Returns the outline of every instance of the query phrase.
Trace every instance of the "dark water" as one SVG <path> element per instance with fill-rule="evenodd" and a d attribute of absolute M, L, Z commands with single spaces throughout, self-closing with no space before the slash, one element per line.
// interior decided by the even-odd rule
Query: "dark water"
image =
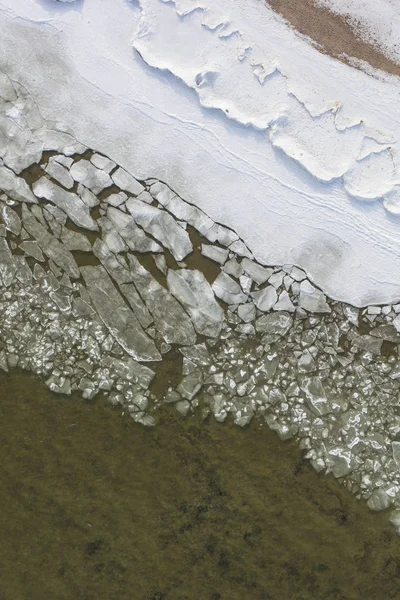
<path fill-rule="evenodd" d="M 303 459 L 294 442 L 282 442 L 267 428 L 254 423 L 245 431 L 233 425 L 180 417 L 173 408 L 165 408 L 158 426 L 149 430 L 137 425 L 104 402 L 88 403 L 82 400 L 61 398 L 51 393 L 32 376 L 17 372 L 1 376 L 0 517 L 0 600 L 271 600 L 347 600 L 400 598 L 400 539 L 391 531 L 385 514 L 373 514 L 330 477 L 318 476 Z"/>

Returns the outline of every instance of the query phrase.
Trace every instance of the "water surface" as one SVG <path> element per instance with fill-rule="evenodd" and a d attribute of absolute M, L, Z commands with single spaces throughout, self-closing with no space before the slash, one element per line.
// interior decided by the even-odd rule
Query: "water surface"
<path fill-rule="evenodd" d="M 0 600 L 234 600 L 347 600 L 400 598 L 400 540 L 391 529 L 385 514 L 372 513 L 332 478 L 318 475 L 302 457 L 295 441 L 281 442 L 274 432 L 254 421 L 244 431 L 229 422 L 222 424 L 196 416 L 183 418 L 171 407 L 163 407 L 159 424 L 153 428 L 145 428 L 124 417 L 103 400 L 88 403 L 80 398 L 57 397 L 33 376 L 19 371 L 1 375 L 0 518 Z"/>

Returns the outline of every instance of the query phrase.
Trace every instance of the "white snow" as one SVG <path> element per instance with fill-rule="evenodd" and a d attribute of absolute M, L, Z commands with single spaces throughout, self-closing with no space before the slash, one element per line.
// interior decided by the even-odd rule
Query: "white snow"
<path fill-rule="evenodd" d="M 183 198 L 205 211 L 212 219 L 237 231 L 257 259 L 267 264 L 295 264 L 303 268 L 325 293 L 358 306 L 400 300 L 400 220 L 399 157 L 398 78 L 381 75 L 375 78 L 321 54 L 299 37 L 263 3 L 256 0 L 181 0 L 177 1 L 143 0 L 140 5 L 119 0 L 84 0 L 65 11 L 51 1 L 0 0 L 0 25 L 2 33 L 0 68 L 31 93 L 47 123 L 46 146 L 72 154 L 78 142 L 112 159 L 139 180 L 155 177 L 164 181 Z"/>

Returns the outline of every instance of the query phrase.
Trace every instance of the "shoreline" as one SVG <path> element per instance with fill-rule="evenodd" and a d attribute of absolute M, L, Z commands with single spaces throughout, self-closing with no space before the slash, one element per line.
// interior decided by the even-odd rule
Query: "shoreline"
<path fill-rule="evenodd" d="M 376 47 L 362 40 L 357 34 L 357 30 L 343 17 L 315 4 L 310 0 L 298 0 L 294 3 L 290 0 L 265 0 L 267 5 L 286 20 L 292 28 L 302 35 L 312 39 L 317 50 L 351 66 L 363 70 L 362 65 L 354 65 L 351 58 L 368 63 L 372 68 L 384 71 L 391 75 L 400 76 L 400 66 L 386 56 Z"/>

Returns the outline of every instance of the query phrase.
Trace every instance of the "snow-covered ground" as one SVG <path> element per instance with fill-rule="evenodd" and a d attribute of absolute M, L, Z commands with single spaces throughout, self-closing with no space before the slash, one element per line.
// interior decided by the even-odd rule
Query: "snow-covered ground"
<path fill-rule="evenodd" d="M 83 144 L 99 150 L 142 179 L 153 176 L 170 184 L 179 194 L 203 209 L 215 220 L 231 227 L 245 240 L 257 258 L 267 264 L 296 264 L 306 269 L 313 281 L 331 296 L 358 305 L 389 302 L 400 298 L 400 211 L 398 79 L 381 74 L 375 78 L 321 54 L 287 26 L 264 3 L 257 0 L 192 0 L 128 2 L 124 0 L 78 0 L 70 4 L 47 0 L 0 0 L 0 69 L 25 86 L 37 102 L 49 128 L 69 128 Z"/>

